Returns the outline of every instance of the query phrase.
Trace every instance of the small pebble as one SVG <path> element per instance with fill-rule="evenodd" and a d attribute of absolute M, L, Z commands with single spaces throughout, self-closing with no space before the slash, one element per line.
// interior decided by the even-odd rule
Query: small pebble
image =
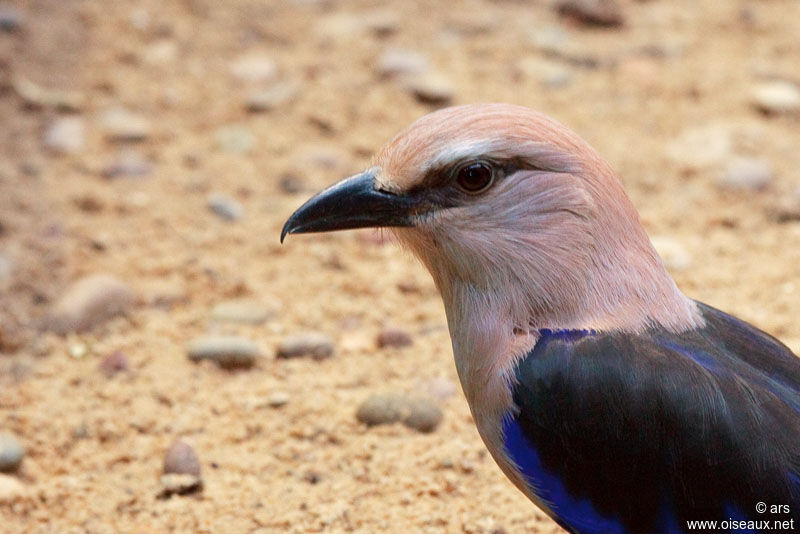
<path fill-rule="evenodd" d="M 132 28 L 138 31 L 142 31 L 146 30 L 149 26 L 151 22 L 151 18 L 150 14 L 146 9 L 142 8 L 138 8 L 133 10 L 130 14 L 129 19 L 130 24 Z"/>
<path fill-rule="evenodd" d="M 385 52 L 378 60 L 375 69 L 378 74 L 383 77 L 390 77 L 412 75 L 417 75 L 429 70 L 429 65 L 427 59 L 419 53 L 406 50 L 397 49 L 393 49 Z"/>
<path fill-rule="evenodd" d="M 28 79 L 17 75 L 12 78 L 11 84 L 16 93 L 20 96 L 27 106 L 34 107 L 50 107 L 67 111 L 78 111 L 85 105 L 85 95 L 79 92 L 45 88 L 40 86 Z"/>
<path fill-rule="evenodd" d="M 293 174 L 286 174 L 280 178 L 279 185 L 280 190 L 285 193 L 290 194 L 296 194 L 302 192 L 305 188 L 302 179 Z"/>
<path fill-rule="evenodd" d="M 218 129 L 215 134 L 216 141 L 219 148 L 226 152 L 234 154 L 245 154 L 250 152 L 255 146 L 255 139 L 253 135 L 247 127 L 242 125 L 229 125 Z"/>
<path fill-rule="evenodd" d="M 290 401 L 290 397 L 288 393 L 280 391 L 277 391 L 270 394 L 267 399 L 267 404 L 271 407 L 276 408 L 281 407 L 285 405 Z"/>
<path fill-rule="evenodd" d="M 722 125 L 711 124 L 692 128 L 686 130 L 668 144 L 666 150 L 668 157 L 676 163 L 686 168 L 694 170 L 701 169 L 727 160 L 730 155 L 732 144 L 730 128 Z"/>
<path fill-rule="evenodd" d="M 126 354 L 118 350 L 109 354 L 103 359 L 99 365 L 99 369 L 108 379 L 121 372 L 128 371 L 130 366 Z"/>
<path fill-rule="evenodd" d="M 386 328 L 380 332 L 377 337 L 377 344 L 379 348 L 392 347 L 403 347 L 411 345 L 413 341 L 411 334 L 404 330 L 393 328 Z"/>
<path fill-rule="evenodd" d="M 316 360 L 321 360 L 332 356 L 334 349 L 333 341 L 325 334 L 318 332 L 304 332 L 288 336 L 281 341 L 278 347 L 276 354 L 278 358 L 292 358 L 308 356 Z"/>
<path fill-rule="evenodd" d="M 158 496 L 160 498 L 168 498 L 174 495 L 186 495 L 198 492 L 202 489 L 203 484 L 201 479 L 195 475 L 171 473 L 162 475 L 160 478 L 161 491 Z"/>
<path fill-rule="evenodd" d="M 9 473 L 16 471 L 20 466 L 25 454 L 25 450 L 15 435 L 8 432 L 0 431 L 0 472 Z"/>
<path fill-rule="evenodd" d="M 214 306 L 211 312 L 212 319 L 222 322 L 228 322 L 257 325 L 263 323 L 269 318 L 272 313 L 270 309 L 263 303 L 259 301 L 251 299 L 235 299 L 220 302 Z"/>
<path fill-rule="evenodd" d="M 365 28 L 379 37 L 386 37 L 397 31 L 399 24 L 399 17 L 395 12 L 383 10 L 376 10 L 362 15 L 362 22 Z"/>
<path fill-rule="evenodd" d="M 793 83 L 781 80 L 775 80 L 759 84 L 754 90 L 752 98 L 753 103 L 758 110 L 766 114 L 786 114 L 800 112 L 800 87 Z"/>
<path fill-rule="evenodd" d="M 227 221 L 235 221 L 239 219 L 243 216 L 243 208 L 237 201 L 226 195 L 219 193 L 211 193 L 207 198 L 207 206 L 214 214 Z"/>
<path fill-rule="evenodd" d="M 11 280 L 14 270 L 14 264 L 11 257 L 0 252 L 0 289 L 4 288 L 5 284 Z"/>
<path fill-rule="evenodd" d="M 296 84 L 289 82 L 278 82 L 264 88 L 254 89 L 249 92 L 245 99 L 245 108 L 251 112 L 257 112 L 268 111 L 279 107 L 289 103 L 295 98 L 298 92 L 298 88 Z"/>
<path fill-rule="evenodd" d="M 800 186 L 796 190 L 787 195 L 783 195 L 774 202 L 772 206 L 768 208 L 768 213 L 773 220 L 780 223 L 786 223 L 796 221 L 800 221 Z"/>
<path fill-rule="evenodd" d="M 774 172 L 771 165 L 766 161 L 756 158 L 736 157 L 730 159 L 719 181 L 720 185 L 725 188 L 740 190 L 761 190 L 769 186 L 774 177 Z"/>
<path fill-rule="evenodd" d="M 242 81 L 252 83 L 265 82 L 273 80 L 277 75 L 277 67 L 274 61 L 268 56 L 258 53 L 249 53 L 239 57 L 232 62 L 230 66 L 230 73 L 236 78 Z"/>
<path fill-rule="evenodd" d="M 108 274 L 93 274 L 77 280 L 67 287 L 51 309 L 46 322 L 49 329 L 57 333 L 78 332 L 87 331 L 113 317 L 124 314 L 129 311 L 134 302 L 134 294 L 127 285 L 112 275 Z"/>
<path fill-rule="evenodd" d="M 68 353 L 71 358 L 78 360 L 83 358 L 89 353 L 89 347 L 84 343 L 72 343 L 68 348 Z"/>
<path fill-rule="evenodd" d="M 201 465 L 198 457 L 194 449 L 186 442 L 179 439 L 174 441 L 168 449 L 164 457 L 163 470 L 163 474 L 189 474 L 199 478 L 201 474 Z"/>
<path fill-rule="evenodd" d="M 3 474 L 0 474 L 0 503 L 10 503 L 20 499 L 27 495 L 27 488 L 15 477 Z"/>
<path fill-rule="evenodd" d="M 442 411 L 435 402 L 431 398 L 420 396 L 415 396 L 408 399 L 408 412 L 403 421 L 406 426 L 420 432 L 427 433 L 434 431 L 441 421 L 443 417 Z"/>
<path fill-rule="evenodd" d="M 369 426 L 373 426 L 401 422 L 408 427 L 424 433 L 433 431 L 438 425 L 442 418 L 442 412 L 431 398 L 417 395 L 409 396 L 399 393 L 377 393 L 369 396 L 359 407 L 356 413 L 357 420 Z"/>
<path fill-rule="evenodd" d="M 105 111 L 102 115 L 100 120 L 102 128 L 107 138 L 113 141 L 143 141 L 149 137 L 151 133 L 151 126 L 149 120 L 143 116 L 121 107 L 114 107 Z"/>
<path fill-rule="evenodd" d="M 109 179 L 131 177 L 133 178 L 149 176 L 153 170 L 153 164 L 144 156 L 135 150 L 127 149 L 119 152 L 103 167 L 102 174 L 104 177 Z"/>
<path fill-rule="evenodd" d="M 58 154 L 72 154 L 80 152 L 85 147 L 85 123 L 81 117 L 73 116 L 55 118 L 48 126 L 44 135 L 44 145 L 46 149 Z"/>
<path fill-rule="evenodd" d="M 454 90 L 452 82 L 441 74 L 430 72 L 417 75 L 404 77 L 404 82 L 406 89 L 410 91 L 420 102 L 435 105 L 446 105 L 451 101 L 454 95 Z"/>
<path fill-rule="evenodd" d="M 189 344 L 187 351 L 189 359 L 196 362 L 203 360 L 210 360 L 222 368 L 228 369 L 239 368 L 248 368 L 253 366 L 260 352 L 257 345 L 251 340 L 238 336 L 208 336 L 195 339 Z"/>
<path fill-rule="evenodd" d="M 0 31 L 10 32 L 18 30 L 24 22 L 24 15 L 19 9 L 12 5 L 3 2 L 0 6 Z"/>
<path fill-rule="evenodd" d="M 377 393 L 371 395 L 364 400 L 357 410 L 356 415 L 357 420 L 369 426 L 373 426 L 386 424 L 390 424 L 401 421 L 408 414 L 408 403 L 405 395 L 398 393 Z"/>
<path fill-rule="evenodd" d="M 624 18 L 619 6 L 615 0 L 560 0 L 555 5 L 557 12 L 561 15 L 571 19 L 586 26 L 607 27 L 617 27 L 623 25 Z"/>
<path fill-rule="evenodd" d="M 562 62 L 556 61 L 552 59 L 536 57 L 523 57 L 517 65 L 518 72 L 526 78 L 537 80 L 542 86 L 552 88 L 562 88 L 567 86 L 572 81 L 573 77 L 571 69 Z"/>
<path fill-rule="evenodd" d="M 426 380 L 420 384 L 419 389 L 431 397 L 437 400 L 442 401 L 446 400 L 456 394 L 458 388 L 456 384 L 446 378 L 441 377 L 437 377 Z"/>
<path fill-rule="evenodd" d="M 688 268 L 692 263 L 692 259 L 691 255 L 681 243 L 670 237 L 662 236 L 655 236 L 651 238 L 651 242 L 667 268 L 671 270 L 682 270 Z"/>

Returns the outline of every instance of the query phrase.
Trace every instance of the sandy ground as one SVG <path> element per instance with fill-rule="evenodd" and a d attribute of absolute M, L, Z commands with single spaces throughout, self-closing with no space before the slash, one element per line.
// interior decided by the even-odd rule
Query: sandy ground
<path fill-rule="evenodd" d="M 10 267 L 0 279 L 0 430 L 12 432 L 27 449 L 13 494 L 0 502 L 0 531 L 9 533 L 204 532 L 556 532 L 561 531 L 509 484 L 484 450 L 459 389 L 442 401 L 443 422 L 427 435 L 398 424 L 367 428 L 353 416 L 363 398 L 380 391 L 416 392 L 457 383 L 441 302 L 427 273 L 406 254 L 369 231 L 294 237 L 281 247 L 278 233 L 289 214 L 314 191 L 369 164 L 369 155 L 401 128 L 433 108 L 377 67 L 385 52 L 398 49 L 420 54 L 447 84 L 438 96 L 451 102 L 506 101 L 541 109 L 578 131 L 617 168 L 651 235 L 659 238 L 677 282 L 687 294 L 750 320 L 800 350 L 800 221 L 791 215 L 800 182 L 800 116 L 796 113 L 765 115 L 751 102 L 758 85 L 777 79 L 800 82 L 799 3 L 795 1 L 623 1 L 624 28 L 592 29 L 560 17 L 549 2 L 497 1 L 426 2 L 201 0 L 161 1 L 20 0 L 9 3 L 24 15 L 17 30 L 0 32 L 0 251 Z M 60 335 L 43 328 L 44 318 L 70 282 L 91 273 L 111 273 L 130 287 L 137 299 L 127 315 L 96 324 L 89 332 Z M 250 370 L 231 371 L 187 360 L 186 343 L 208 333 L 233 333 L 254 340 L 263 355 Z M 164 453 L 177 437 L 192 445 L 200 459 L 204 489 L 191 495 L 158 499 Z M 334 339 L 334 356 L 324 360 L 275 358 L 275 348 L 284 336 L 306 330 L 319 330 Z M 730 155 L 759 158 L 773 169 L 765 188 L 732 190 L 719 186 Z M 238 325 L 212 320 L 211 307 L 236 296 L 261 301 L 272 313 L 262 325 Z M 104 125 L 105 112 L 122 106 L 150 125 L 138 141 L 116 141 Z M 50 90 L 77 92 L 77 110 L 24 100 L 18 87 L 20 76 Z M 78 119 L 84 135 L 78 146 L 60 153 L 44 143 L 49 126 L 63 118 Z M 250 112 L 244 107 L 251 90 L 278 84 L 289 88 L 270 111 Z M 378 349 L 374 338 L 386 326 L 403 329 L 414 337 L 409 347 Z M 106 177 L 121 154 L 133 154 L 144 166 L 143 176 Z M 228 222 L 207 208 L 209 194 L 224 194 L 244 215 Z M 108 379 L 97 367 L 113 351 L 122 351 L 130 368 Z M 242 57 L 269 57 L 276 69 L 235 73 Z M 289 398 L 281 408 L 268 402 L 277 392 Z"/>

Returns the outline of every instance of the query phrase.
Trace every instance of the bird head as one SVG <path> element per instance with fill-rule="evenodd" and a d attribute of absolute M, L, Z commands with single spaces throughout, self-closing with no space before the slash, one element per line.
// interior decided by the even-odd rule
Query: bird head
<path fill-rule="evenodd" d="M 697 317 L 665 270 L 642 227 L 637 213 L 612 170 L 587 143 L 561 124 L 528 108 L 504 104 L 476 104 L 443 109 L 420 118 L 376 154 L 369 169 L 329 187 L 306 202 L 287 220 L 281 235 L 369 227 L 390 227 L 430 271 L 445 300 L 449 317 L 468 301 L 507 310 L 515 328 L 542 327 L 603 327 L 611 323 L 636 329 L 655 323 L 678 330 Z"/>

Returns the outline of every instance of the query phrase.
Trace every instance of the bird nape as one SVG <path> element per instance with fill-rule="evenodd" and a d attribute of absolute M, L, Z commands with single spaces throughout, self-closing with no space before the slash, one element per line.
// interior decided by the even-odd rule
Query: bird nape
<path fill-rule="evenodd" d="M 617 176 L 589 145 L 562 125 L 528 108 L 502 104 L 477 104 L 444 109 L 420 118 L 379 152 L 368 170 L 334 185 L 310 199 L 287 220 L 281 235 L 365 227 L 389 227 L 430 271 L 444 301 L 457 370 L 480 435 L 501 469 L 520 490 L 570 533 L 589 534 L 800 530 L 800 360 L 778 340 L 742 321 L 683 295 L 665 270 Z"/>

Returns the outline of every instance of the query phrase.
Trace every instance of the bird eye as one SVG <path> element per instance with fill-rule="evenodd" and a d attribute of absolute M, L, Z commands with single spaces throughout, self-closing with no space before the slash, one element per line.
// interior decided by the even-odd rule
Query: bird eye
<path fill-rule="evenodd" d="M 473 194 L 479 193 L 487 189 L 492 183 L 494 179 L 494 173 L 492 168 L 487 162 L 473 162 L 462 167 L 458 170 L 456 180 L 459 186 L 468 193 Z"/>

